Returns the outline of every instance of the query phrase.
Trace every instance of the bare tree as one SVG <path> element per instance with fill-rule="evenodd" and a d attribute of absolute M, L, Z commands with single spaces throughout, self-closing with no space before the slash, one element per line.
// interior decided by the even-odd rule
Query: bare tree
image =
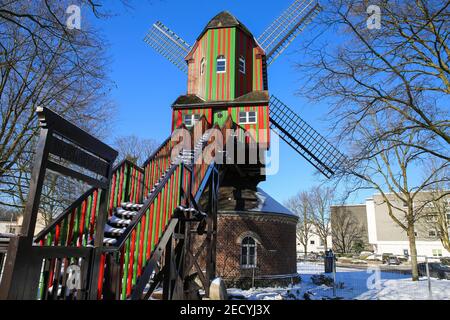
<path fill-rule="evenodd" d="M 1 115 L 0 132 L 0 204 L 22 209 L 27 195 L 38 127 L 35 110 L 39 105 L 50 108 L 94 135 L 101 137 L 108 132 L 106 124 L 114 113 L 114 106 L 108 97 L 112 84 L 107 77 L 106 72 L 107 63 L 105 41 L 98 36 L 98 32 L 84 18 L 81 30 L 69 30 L 66 25 L 66 10 L 71 1 L 33 1 L 17 0 L 0 3 L 0 111 Z M 47 206 L 52 217 L 54 205 L 62 206 L 75 195 L 73 188 L 66 189 L 61 179 L 52 177 L 46 180 L 43 196 L 43 211 Z M 62 190 L 66 190 L 66 197 L 61 197 Z"/>
<path fill-rule="evenodd" d="M 302 51 L 302 63 L 298 64 L 305 79 L 301 92 L 315 101 L 325 101 L 331 104 L 330 119 L 339 138 L 354 137 L 361 123 L 372 113 L 384 116 L 386 125 L 379 128 L 378 132 L 366 137 L 375 144 L 381 140 L 390 140 L 394 143 L 406 145 L 406 143 L 435 157 L 449 161 L 450 127 L 450 112 L 448 106 L 448 99 L 450 92 L 450 0 L 389 1 L 385 0 L 375 3 L 381 10 L 381 29 L 371 29 L 367 28 L 369 2 L 365 0 L 331 0 L 323 5 L 324 10 L 314 21 L 316 28 L 321 32 L 332 35 L 333 41 L 317 36 L 310 40 Z M 412 131 L 421 134 L 427 143 L 416 144 L 415 140 L 408 142 L 397 139 Z"/>
<path fill-rule="evenodd" d="M 402 145 L 390 139 L 377 141 L 374 145 L 368 145 L 366 141 L 370 141 L 370 136 L 377 134 L 387 124 L 382 115 L 372 113 L 354 133 L 358 134 L 356 139 L 348 142 L 353 152 L 349 154 L 349 159 L 338 176 L 349 189 L 349 193 L 362 189 L 374 189 L 380 193 L 389 215 L 396 224 L 407 234 L 411 255 L 412 274 L 413 280 L 418 280 L 417 259 L 415 228 L 417 222 L 423 218 L 423 209 L 414 205 L 421 193 L 437 183 L 449 180 L 448 174 L 449 162 L 444 160 L 435 160 L 437 165 L 433 170 L 421 178 L 411 177 L 414 169 L 419 168 L 424 168 L 430 160 L 430 154 L 411 145 L 419 145 L 427 143 L 423 139 L 421 134 L 414 130 L 403 133 L 401 137 L 397 137 L 396 141 L 406 141 Z"/>
<path fill-rule="evenodd" d="M 358 220 L 352 213 L 344 208 L 343 210 L 336 210 L 331 216 L 331 223 L 332 243 L 334 251 L 340 253 L 349 253 L 354 252 L 355 245 L 362 241 L 365 230 L 361 223 Z"/>
<path fill-rule="evenodd" d="M 407 233 L 411 254 L 413 280 L 418 280 L 417 263 L 417 254 L 414 231 L 416 222 L 421 218 L 422 212 L 414 208 L 414 201 L 419 193 L 437 182 L 435 177 L 445 171 L 450 159 L 448 150 L 450 142 L 450 117 L 447 105 L 450 92 L 449 44 L 450 28 L 450 1 L 438 0 L 420 0 L 412 2 L 396 0 L 377 2 L 382 12 L 380 29 L 367 28 L 369 2 L 362 0 L 329 0 L 317 21 L 316 27 L 323 27 L 322 32 L 332 32 L 334 41 L 328 42 L 320 40 L 309 42 L 306 49 L 307 55 L 299 66 L 307 79 L 303 92 L 316 101 L 326 101 L 332 104 L 329 115 L 340 142 L 348 147 L 349 158 L 338 178 L 344 178 L 350 192 L 362 189 L 375 189 L 381 194 L 388 208 L 390 217 Z M 431 160 L 438 162 L 437 169 L 417 181 L 412 178 L 414 169 L 418 170 Z M 450 178 L 446 174 L 442 179 Z"/>
<path fill-rule="evenodd" d="M 296 233 L 297 241 L 303 246 L 305 258 L 307 254 L 308 242 L 313 232 L 312 211 L 311 204 L 310 204 L 308 192 L 301 192 L 296 195 L 288 199 L 285 203 L 286 207 L 290 209 L 294 213 L 298 216 L 299 219 L 297 225 Z"/>
<path fill-rule="evenodd" d="M 327 238 L 331 234 L 330 215 L 330 208 L 333 202 L 334 196 L 334 190 L 328 187 L 317 186 L 310 189 L 309 195 L 311 206 L 312 216 L 312 222 L 314 226 L 314 232 L 321 240 L 324 245 L 324 251 L 328 251 L 328 247 Z"/>
<path fill-rule="evenodd" d="M 114 144 L 115 147 L 119 153 L 118 160 L 128 159 L 136 164 L 140 165 L 152 155 L 159 145 L 159 143 L 152 139 L 145 139 L 138 137 L 134 135 L 128 136 L 121 136 L 116 138 Z"/>

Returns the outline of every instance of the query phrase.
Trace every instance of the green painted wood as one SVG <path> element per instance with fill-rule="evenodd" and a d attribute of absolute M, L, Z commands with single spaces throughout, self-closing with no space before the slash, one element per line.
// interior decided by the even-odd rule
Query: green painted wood
<path fill-rule="evenodd" d="M 129 237 L 125 244 L 124 259 L 123 270 L 122 287 L 122 291 L 121 300 L 125 300 L 127 296 L 127 290 L 128 268 L 129 263 L 130 251 L 130 247 L 131 237 Z"/>

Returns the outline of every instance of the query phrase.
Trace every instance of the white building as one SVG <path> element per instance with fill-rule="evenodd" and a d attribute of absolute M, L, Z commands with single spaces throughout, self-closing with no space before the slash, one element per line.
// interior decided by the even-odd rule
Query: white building
<path fill-rule="evenodd" d="M 372 246 L 375 253 L 380 254 L 384 254 L 388 253 L 396 255 L 404 255 L 408 256 L 410 252 L 409 244 L 406 232 L 389 216 L 387 206 L 381 195 L 375 194 L 373 197 L 366 200 L 366 206 L 368 233 L 369 242 Z M 450 253 L 444 248 L 432 223 L 427 223 L 425 216 L 415 223 L 415 231 L 417 252 L 418 256 L 437 257 L 446 256 L 450 256 Z M 400 210 L 394 209 L 393 213 L 397 218 L 402 219 L 402 214 Z M 426 193 L 422 193 L 418 198 L 418 201 L 422 200 Z M 403 204 L 397 202 L 396 207 L 401 208 Z M 450 212 L 447 212 L 447 218 L 450 222 Z M 434 210 L 430 207 L 431 214 Z M 393 197 L 392 201 L 396 201 Z"/>
<path fill-rule="evenodd" d="M 325 245 L 324 241 L 320 238 L 316 231 L 316 228 L 313 226 L 311 226 L 310 234 L 308 241 L 307 249 L 308 253 L 317 253 L 317 254 L 326 252 L 325 251 Z M 297 240 L 297 252 L 299 253 L 303 253 L 304 249 L 303 243 L 302 245 L 298 239 Z M 327 248 L 330 249 L 332 244 L 331 233 L 330 233 L 327 238 Z"/>
<path fill-rule="evenodd" d="M 15 219 L 0 219 L 0 234 L 17 234 L 20 229 L 20 225 L 18 225 L 17 220 L 17 219 L 13 218 Z"/>

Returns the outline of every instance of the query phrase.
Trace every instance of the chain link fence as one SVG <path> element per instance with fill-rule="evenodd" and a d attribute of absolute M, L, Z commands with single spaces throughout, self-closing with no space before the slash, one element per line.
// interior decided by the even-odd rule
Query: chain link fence
<path fill-rule="evenodd" d="M 448 263 L 448 258 L 418 256 L 418 268 L 419 278 L 417 282 L 412 280 L 412 269 L 410 256 L 401 255 L 385 255 L 371 254 L 354 256 L 350 255 L 334 254 L 329 255 L 297 252 L 297 267 L 305 293 L 304 298 L 317 299 L 343 299 L 382 300 L 386 299 L 401 300 L 424 300 L 433 299 L 446 300 L 450 299 L 450 267 Z M 328 263 L 328 270 L 325 269 Z"/>

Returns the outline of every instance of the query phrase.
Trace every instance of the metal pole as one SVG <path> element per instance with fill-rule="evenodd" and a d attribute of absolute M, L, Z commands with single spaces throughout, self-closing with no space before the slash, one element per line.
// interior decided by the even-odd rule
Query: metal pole
<path fill-rule="evenodd" d="M 254 290 L 255 286 L 255 281 L 254 283 L 255 279 L 255 267 L 256 269 L 255 265 L 252 270 L 252 287 Z"/>
<path fill-rule="evenodd" d="M 333 269 L 333 296 L 335 299 L 336 295 L 336 264 L 335 255 L 334 253 L 330 254 L 332 255 Z"/>
<path fill-rule="evenodd" d="M 428 287 L 429 299 L 432 299 L 432 294 L 431 281 L 428 262 L 428 257 L 425 257 L 426 271 L 428 283 Z"/>

